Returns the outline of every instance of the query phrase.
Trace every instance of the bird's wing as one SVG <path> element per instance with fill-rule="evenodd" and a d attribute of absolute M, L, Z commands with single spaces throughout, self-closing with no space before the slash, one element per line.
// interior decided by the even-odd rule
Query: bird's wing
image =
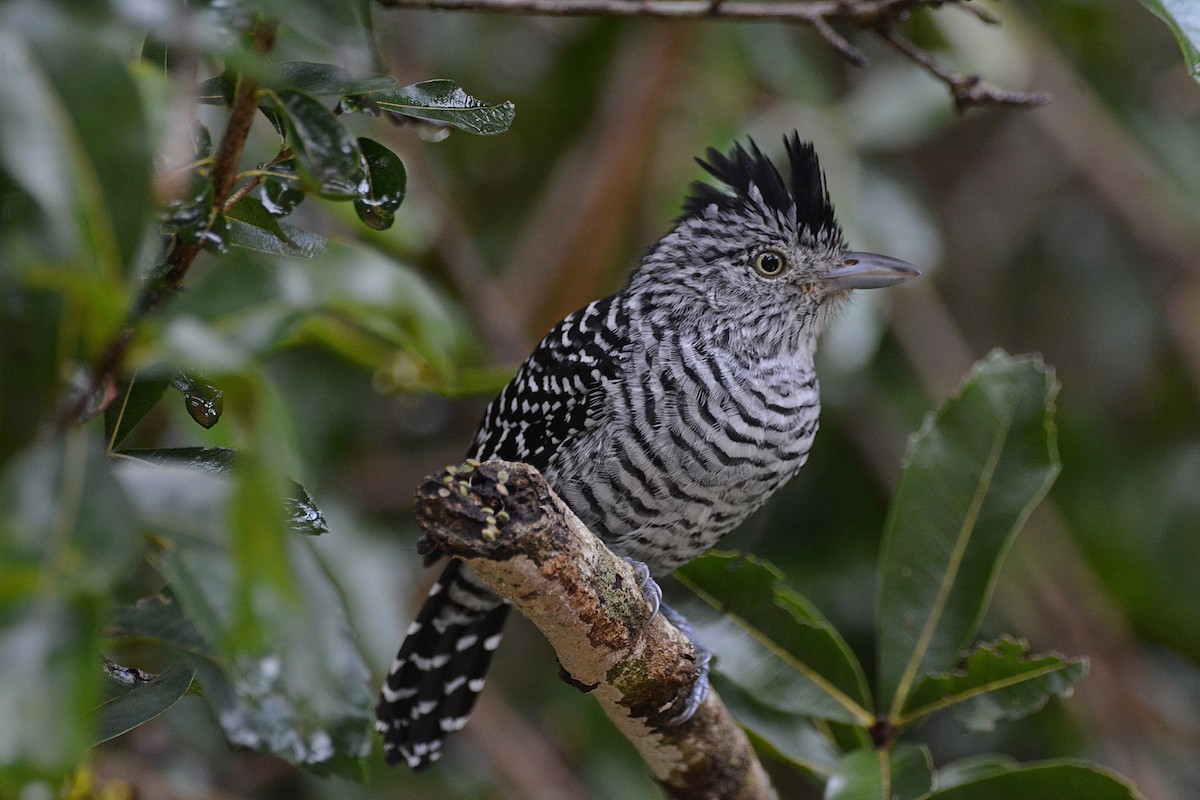
<path fill-rule="evenodd" d="M 607 388 L 621 369 L 621 361 L 628 342 L 628 315 L 619 295 L 595 302 L 568 316 L 551 330 L 522 365 L 515 376 L 488 407 L 470 448 L 471 456 L 480 460 L 499 459 L 525 462 L 542 471 L 551 463 L 565 441 L 583 435 L 603 423 L 608 407 Z"/>

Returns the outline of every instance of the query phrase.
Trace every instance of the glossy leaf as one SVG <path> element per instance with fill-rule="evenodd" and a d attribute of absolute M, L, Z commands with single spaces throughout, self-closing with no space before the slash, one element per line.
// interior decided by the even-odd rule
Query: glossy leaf
<path fill-rule="evenodd" d="M 305 93 L 290 89 L 283 89 L 274 93 L 278 111 L 284 119 L 289 141 L 295 153 L 295 160 L 303 180 L 310 189 L 332 199 L 356 198 L 362 194 L 366 176 L 362 163 L 362 155 L 355 140 L 336 117 L 319 101 Z"/>
<path fill-rule="evenodd" d="M 142 454 L 120 459 L 119 475 L 137 501 L 145 524 L 171 542 L 154 561 L 170 586 L 175 602 L 126 610 L 122 631 L 157 629 L 165 641 L 185 652 L 230 743 L 274 754 L 318 772 L 359 777 L 359 761 L 371 750 L 370 711 L 374 699 L 368 673 L 335 586 L 302 538 L 285 534 L 287 521 L 283 503 L 269 499 L 287 482 L 272 465 L 281 457 L 267 446 L 256 459 L 235 458 L 227 451 L 179 453 L 153 464 Z M 254 435 L 256 446 L 273 424 Z M 187 624 L 170 618 L 178 610 Z M 172 461 L 193 467 L 166 466 Z"/>
<path fill-rule="evenodd" d="M 880 563 L 879 624 L 879 669 L 881 693 L 890 706 L 889 717 L 898 718 L 921 674 L 951 670 L 976 633 L 1007 549 L 1029 513 L 1045 494 L 1059 469 L 1052 416 L 1057 386 L 1051 371 L 1035 358 L 1014 358 L 997 350 L 975 366 L 959 392 L 928 418 L 911 441 L 901 484 L 890 511 Z"/>
<path fill-rule="evenodd" d="M 324 253 L 328 245 L 328 240 L 324 237 L 285 222 L 276 222 L 281 235 L 276 234 L 262 227 L 237 220 L 230 220 L 229 229 L 229 244 L 247 249 L 270 254 L 315 259 Z"/>
<path fill-rule="evenodd" d="M 1142 795 L 1125 779 L 1099 766 L 1077 761 L 1059 760 L 1042 762 L 1014 767 L 1009 771 L 993 774 L 937 791 L 929 796 L 929 800 L 1012 800 L 1017 797 L 1026 800 L 1058 800 L 1062 798 L 1085 798 L 1089 800 L 1142 800 Z"/>
<path fill-rule="evenodd" d="M 1174 35 L 1183 54 L 1190 75 L 1200 82 L 1200 8 L 1191 0 L 1140 0 L 1143 5 L 1166 23 Z"/>
<path fill-rule="evenodd" d="M 929 752 L 924 746 L 901 744 L 891 750 L 861 749 L 845 755 L 827 782 L 823 800 L 916 800 L 927 797 L 933 786 L 933 765 Z"/>
<path fill-rule="evenodd" d="M 271 168 L 272 174 L 265 177 L 258 191 L 258 199 L 265 211 L 270 215 L 277 218 L 289 215 L 306 197 L 299 184 L 299 178 L 292 160 Z M 234 215 L 239 219 L 252 224 L 257 224 L 254 220 L 241 215 Z"/>
<path fill-rule="evenodd" d="M 910 696 L 902 721 L 907 722 L 948 707 L 954 707 L 954 713 L 971 731 L 990 731 L 1000 719 L 1018 719 L 1041 709 L 1051 696 L 1068 697 L 1076 684 L 1087 672 L 1086 659 L 1065 659 L 1057 655 L 1029 656 L 1027 643 L 1005 638 L 992 643 L 979 646 L 968 655 L 962 668 L 949 673 L 926 676 Z"/>
<path fill-rule="evenodd" d="M 368 97 L 381 108 L 401 115 L 429 121 L 447 124 L 468 132 L 483 135 L 497 134 L 507 130 L 515 117 L 515 106 L 509 101 L 498 104 L 489 104 L 470 96 L 454 81 L 440 79 L 427 81 L 388 91 L 371 93 Z"/>
<path fill-rule="evenodd" d="M 367 225 L 376 230 L 385 230 L 393 225 L 395 213 L 403 201 L 406 191 L 406 173 L 403 163 L 392 151 L 375 141 L 365 138 L 358 138 L 358 144 L 365 158 L 368 188 L 366 192 L 353 203 L 360 219 Z"/>
<path fill-rule="evenodd" d="M 149 682 L 137 685 L 127 692 L 103 704 L 99 710 L 98 730 L 94 742 L 98 744 L 119 736 L 149 721 L 169 708 L 185 695 L 192 682 L 195 672 L 191 667 L 182 662 L 177 662 Z"/>
<path fill-rule="evenodd" d="M 711 684 L 740 725 L 746 729 L 756 750 L 760 755 L 784 761 L 796 768 L 815 775 L 826 776 L 832 773 L 838 761 L 839 754 L 829 740 L 825 737 L 808 721 L 802 717 L 776 710 L 759 702 L 748 692 L 715 669 L 711 675 Z"/>
<path fill-rule="evenodd" d="M 996 755 L 984 755 L 964 758 L 946 764 L 937 770 L 936 783 L 939 790 L 943 790 L 1014 770 L 1020 766 L 1012 757 Z"/>
<path fill-rule="evenodd" d="M 840 636 L 804 597 L 781 584 L 782 575 L 777 569 L 753 558 L 732 553 L 709 553 L 681 567 L 676 573 L 680 580 L 712 606 L 731 618 L 772 654 L 794 671 L 791 710 L 833 720 L 869 725 L 873 720 L 870 697 L 860 665 Z"/>
<path fill-rule="evenodd" d="M 208 475 L 230 477 L 240 454 L 236 450 L 228 448 L 185 447 L 181 448 L 137 449 L 125 450 L 120 453 L 122 458 L 169 467 L 175 467 L 198 471 Z M 286 496 L 286 511 L 290 526 L 294 532 L 315 535 L 327 533 L 329 529 L 324 516 L 307 491 L 298 483 L 289 480 Z"/>
<path fill-rule="evenodd" d="M 188 414 L 198 424 L 207 429 L 211 428 L 219 421 L 223 408 L 223 391 L 197 375 L 180 372 L 172 380 L 171 385 L 182 394 Z"/>
<path fill-rule="evenodd" d="M 272 213 L 267 210 L 261 199 L 248 195 L 243 198 L 227 212 L 227 216 L 231 221 L 236 220 L 260 229 L 272 235 L 281 243 L 290 247 L 295 247 L 295 243 L 289 238 L 280 225 L 279 218 L 287 215 L 284 213 Z M 281 211 L 281 206 L 275 206 L 276 211 Z M 301 191 L 299 196 L 304 197 Z"/>
<path fill-rule="evenodd" d="M 314 96 L 341 96 L 388 90 L 395 87 L 397 82 L 394 77 L 382 74 L 354 75 L 336 65 L 321 63 L 296 61 L 274 64 L 274 75 L 269 79 L 271 88 L 298 90 Z"/>

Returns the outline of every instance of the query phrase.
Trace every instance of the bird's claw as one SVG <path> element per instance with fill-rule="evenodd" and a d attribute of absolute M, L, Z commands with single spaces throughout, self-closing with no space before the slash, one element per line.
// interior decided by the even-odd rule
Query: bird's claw
<path fill-rule="evenodd" d="M 640 561 L 627 557 L 622 558 L 633 568 L 638 584 L 644 598 L 651 608 L 651 614 L 646 623 L 652 622 L 657 616 L 660 610 L 664 607 L 662 603 L 662 589 L 653 578 L 647 565 Z"/>
<path fill-rule="evenodd" d="M 710 688 L 709 675 L 712 653 L 698 644 L 692 638 L 692 643 L 696 650 L 696 656 L 695 661 L 700 671 L 699 675 L 684 698 L 673 705 L 671 709 L 682 706 L 679 711 L 673 714 L 664 721 L 665 725 L 672 727 L 680 726 L 687 722 L 693 717 L 705 700 Z"/>

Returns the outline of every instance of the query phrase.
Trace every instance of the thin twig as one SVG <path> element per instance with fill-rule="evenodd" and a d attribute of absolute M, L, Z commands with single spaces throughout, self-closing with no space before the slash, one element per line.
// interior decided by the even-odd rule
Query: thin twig
<path fill-rule="evenodd" d="M 1023 92 L 1002 89 L 982 81 L 979 76 L 956 71 L 935 59 L 927 52 L 887 27 L 877 28 L 877 34 L 904 56 L 922 67 L 947 85 L 954 99 L 956 110 L 960 113 L 973 106 L 1004 105 L 1027 108 L 1043 105 L 1050 101 L 1050 95 L 1045 92 Z"/>
<path fill-rule="evenodd" d="M 868 65 L 865 54 L 834 29 L 831 23 L 840 22 L 875 31 L 893 47 L 948 85 L 959 113 L 972 106 L 995 105 L 1030 107 L 1044 104 L 1050 100 L 1048 93 L 1004 90 L 981 81 L 979 77 L 952 70 L 912 43 L 892 31 L 890 25 L 906 20 L 913 9 L 955 5 L 973 14 L 984 23 L 997 24 L 998 20 L 987 11 L 968 4 L 966 0 L 815 0 L 811 2 L 772 2 L 708 0 L 377 0 L 381 5 L 394 8 L 447 10 L 470 10 L 512 14 L 556 16 L 606 16 L 787 22 L 808 26 L 847 61 L 861 67 Z"/>
<path fill-rule="evenodd" d="M 787 21 L 811 25 L 816 20 L 853 22 L 864 28 L 896 18 L 909 9 L 921 6 L 941 6 L 943 0 L 821 0 L 817 2 L 714 2 L 710 0 L 377 0 L 381 5 L 397 8 L 415 8 L 445 10 L 474 10 L 514 14 L 557 16 L 621 16 L 681 19 L 717 19 Z"/>

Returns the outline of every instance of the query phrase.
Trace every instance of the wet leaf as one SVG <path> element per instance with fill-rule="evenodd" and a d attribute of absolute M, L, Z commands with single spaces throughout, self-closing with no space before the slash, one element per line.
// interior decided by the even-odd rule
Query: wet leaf
<path fill-rule="evenodd" d="M 371 93 L 368 97 L 382 109 L 409 117 L 447 124 L 468 132 L 483 135 L 497 134 L 507 130 L 515 117 L 515 106 L 509 101 L 498 104 L 488 104 L 469 95 L 454 81 L 440 79 L 427 81 L 396 89 Z"/>
<path fill-rule="evenodd" d="M 362 162 L 362 155 L 355 140 L 336 117 L 319 101 L 305 93 L 290 89 L 284 89 L 273 93 L 277 102 L 276 109 L 284 119 L 289 141 L 295 153 L 295 161 L 307 186 L 323 196 L 333 199 L 350 199 L 362 195 L 366 177 Z"/>
<path fill-rule="evenodd" d="M 866 726 L 873 721 L 870 696 L 859 664 L 842 638 L 805 598 L 782 584 L 782 575 L 777 569 L 754 558 L 733 553 L 709 553 L 677 569 L 676 576 L 708 603 L 731 619 L 792 672 L 787 691 L 790 711 Z M 727 671 L 725 675 L 753 692 L 752 687 L 740 681 L 735 673 Z"/>
<path fill-rule="evenodd" d="M 284 217 L 293 212 L 306 196 L 299 184 L 299 177 L 296 172 L 293 162 L 289 161 L 272 168 L 272 172 L 278 173 L 265 178 L 258 191 L 258 198 L 266 212 L 276 218 Z M 242 221 L 251 222 L 248 218 Z"/>
<path fill-rule="evenodd" d="M 99 709 L 98 729 L 94 743 L 99 744 L 121 735 L 156 717 L 169 708 L 185 695 L 192 682 L 195 671 L 184 662 L 177 662 L 151 681 L 139 684 L 126 693 L 103 704 Z"/>
<path fill-rule="evenodd" d="M 1016 720 L 1041 709 L 1051 696 L 1068 697 L 1076 684 L 1088 671 L 1085 659 L 1065 659 L 1057 655 L 1029 656 L 1027 643 L 1005 638 L 992 643 L 981 645 L 968 655 L 962 668 L 949 673 L 926 676 L 913 692 L 903 717 L 906 722 L 953 705 L 955 714 L 971 731 L 990 731 L 1000 719 Z"/>
<path fill-rule="evenodd" d="M 171 385 L 183 395 L 186 410 L 193 420 L 206 429 L 212 428 L 220 419 L 223 408 L 223 391 L 197 375 L 180 372 L 171 380 Z"/>
<path fill-rule="evenodd" d="M 318 257 L 324 253 L 328 245 L 328 240 L 324 237 L 283 222 L 278 223 L 282 236 L 278 236 L 260 227 L 236 220 L 230 220 L 230 243 L 238 247 L 274 255 L 290 256 L 310 259 Z"/>
<path fill-rule="evenodd" d="M 901 744 L 891 750 L 861 749 L 844 756 L 826 785 L 824 800 L 917 800 L 927 797 L 933 786 L 933 765 L 929 752 L 923 745 Z"/>
<path fill-rule="evenodd" d="M 1142 800 L 1142 795 L 1124 778 L 1104 768 L 1086 762 L 1069 760 L 1056 760 L 1011 767 L 1008 771 L 996 773 L 1003 764 L 994 762 L 982 771 L 990 774 L 929 794 L 929 800 L 1011 800 L 1016 797 L 1032 800 L 1043 798 L 1085 798 L 1089 800 Z"/>
<path fill-rule="evenodd" d="M 289 484 L 276 465 L 286 461 L 267 444 L 252 460 L 226 450 L 122 453 L 118 473 L 137 503 L 145 524 L 171 542 L 154 559 L 171 589 L 171 599 L 148 601 L 123 611 L 114 621 L 124 634 L 155 632 L 163 642 L 184 652 L 204 691 L 204 695 L 231 744 L 271 753 L 320 773 L 357 778 L 371 746 L 370 724 L 373 695 L 366 666 L 336 588 L 304 538 L 286 535 L 288 519 L 279 488 Z M 258 447 L 275 425 L 259 422 L 252 441 Z"/>
<path fill-rule="evenodd" d="M 269 87 L 277 89 L 294 89 L 316 96 L 341 96 L 388 90 L 396 86 L 397 82 L 394 77 L 381 74 L 353 75 L 343 68 L 330 64 L 297 61 L 274 64 L 274 76 L 269 79 Z"/>
<path fill-rule="evenodd" d="M 193 470 L 212 476 L 229 478 L 240 455 L 236 449 L 223 448 L 183 447 L 185 448 L 133 449 L 121 451 L 119 455 L 123 458 L 155 465 Z M 286 511 L 291 529 L 296 532 L 312 535 L 327 533 L 329 529 L 323 514 L 304 487 L 297 482 L 288 480 L 289 487 L 286 496 Z"/>
<path fill-rule="evenodd" d="M 911 442 L 900 486 L 890 512 L 880 561 L 879 626 L 880 691 L 890 705 L 889 717 L 898 718 L 921 674 L 951 670 L 977 631 L 1008 546 L 1034 506 L 1042 499 L 1058 471 L 1053 415 L 1057 385 L 1050 370 L 1034 357 L 1016 358 L 997 351 L 976 365 L 957 394 L 926 420 Z"/>
<path fill-rule="evenodd" d="M 278 218 L 286 214 L 273 214 L 267 211 L 260 198 L 249 196 L 244 197 L 226 213 L 228 219 L 239 221 L 268 232 L 286 246 L 295 247 L 295 243 L 289 238 L 280 225 Z"/>
<path fill-rule="evenodd" d="M 403 201 L 406 190 L 406 173 L 403 163 L 392 151 L 375 141 L 365 138 L 358 138 L 358 144 L 365 158 L 368 187 L 367 191 L 354 202 L 355 209 L 362 222 L 376 230 L 385 230 L 393 225 L 395 213 Z"/>
<path fill-rule="evenodd" d="M 980 779 L 1009 772 L 1020 766 L 1012 757 L 993 755 L 984 755 L 960 759 L 944 765 L 937 771 L 936 784 L 939 790 L 945 790 L 965 783 L 969 783 Z"/>

